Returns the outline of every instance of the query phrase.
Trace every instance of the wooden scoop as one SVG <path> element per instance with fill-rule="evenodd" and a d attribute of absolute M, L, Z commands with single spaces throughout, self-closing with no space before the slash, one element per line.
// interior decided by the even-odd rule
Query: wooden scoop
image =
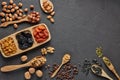
<path fill-rule="evenodd" d="M 27 67 L 31 67 L 29 66 L 36 67 L 40 67 L 45 64 L 47 60 L 46 59 L 46 58 L 42 56 L 38 56 L 36 57 L 35 57 L 31 60 L 28 62 L 24 64 L 16 65 L 10 65 L 2 67 L 1 70 L 3 72 L 8 72 L 13 71 L 20 68 Z"/>
<path fill-rule="evenodd" d="M 95 64 L 94 63 L 91 67 L 92 72 L 97 75 L 108 79 L 110 80 L 114 80 L 112 78 L 108 76 L 108 75 L 103 69 L 103 68 Z M 101 72 L 99 75 L 94 68 L 98 68 L 102 71 Z"/>
<path fill-rule="evenodd" d="M 102 57 L 103 61 L 108 68 L 108 69 L 112 71 L 118 79 L 119 80 L 120 80 L 120 77 L 117 73 L 112 63 L 107 57 L 103 57 L 103 59 Z"/>
<path fill-rule="evenodd" d="M 62 62 L 58 69 L 52 74 L 51 78 L 55 77 L 55 76 L 63 65 L 70 61 L 71 56 L 69 54 L 65 54 L 62 59 Z"/>
<path fill-rule="evenodd" d="M 34 11 L 30 13 L 26 16 L 19 20 L 13 21 L 5 22 L 0 25 L 0 27 L 7 27 L 9 25 L 18 23 L 25 22 L 38 23 L 36 22 L 40 21 L 40 16 L 39 12 Z"/>
<path fill-rule="evenodd" d="M 44 0 L 40 0 L 40 4 L 42 9 L 45 13 L 51 13 L 54 9 L 53 3 L 49 0 Z M 48 11 L 44 8 L 43 3 L 45 2 L 48 1 L 49 3 L 52 7 L 53 8 L 49 11 Z"/>
<path fill-rule="evenodd" d="M 29 21 L 28 18 L 28 16 L 27 16 L 22 19 L 14 21 L 6 22 L 5 22 L 1 24 L 0 23 L 0 27 L 7 27 L 9 25 L 19 23 L 27 21 Z"/>

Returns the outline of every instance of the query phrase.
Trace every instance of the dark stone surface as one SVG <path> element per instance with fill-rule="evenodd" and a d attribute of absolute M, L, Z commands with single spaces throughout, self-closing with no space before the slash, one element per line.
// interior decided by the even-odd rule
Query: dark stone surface
<path fill-rule="evenodd" d="M 52 0 L 53 4 L 54 3 L 56 14 L 54 17 L 55 19 L 55 23 L 51 24 L 46 18 L 47 15 L 43 13 L 41 9 L 39 4 L 39 0 L 15 0 L 16 3 L 21 1 L 24 5 L 23 8 L 29 7 L 31 3 L 35 5 L 35 10 L 40 12 L 42 17 L 40 23 L 46 23 L 48 26 L 50 30 L 52 36 L 52 40 L 48 43 L 44 45 L 27 52 L 23 53 L 27 55 L 29 59 L 29 60 L 38 55 L 40 55 L 40 50 L 42 47 L 49 46 L 49 45 L 54 46 L 56 50 L 55 54 L 51 55 L 47 55 L 47 60 L 48 58 L 47 64 L 51 64 L 56 63 L 60 64 L 62 56 L 67 52 L 68 52 L 72 55 L 72 59 L 71 62 L 76 63 L 81 62 L 86 58 L 91 59 L 96 58 L 100 61 L 102 62 L 96 55 L 95 50 L 97 46 L 102 46 L 104 49 L 104 55 L 110 58 L 114 65 L 118 73 L 120 74 L 120 62 L 119 64 L 120 56 L 120 1 L 118 0 Z M 24 73 L 27 69 L 25 67 L 24 69 L 20 69 L 9 73 L 1 73 L 0 71 L 0 80 L 24 80 Z M 13 27 L 14 26 L 10 26 L 7 28 L 0 28 L 0 39 L 4 38 L 4 37 L 9 35 L 20 30 L 28 27 L 32 25 L 33 24 L 25 23 L 21 23 L 20 25 L 19 23 L 19 27 L 16 31 Z M 8 65 L 9 64 L 19 64 L 21 63 L 20 58 L 22 54 L 8 59 L 3 58 L 1 54 L 0 57 L 0 66 Z M 108 80 L 103 78 L 90 74 L 86 77 L 81 71 L 78 76 L 75 80 Z M 106 72 L 115 80 L 117 80 L 116 77 L 103 65 L 103 66 Z M 48 76 L 45 70 L 42 67 L 42 69 L 44 73 L 44 77 L 40 80 L 45 80 L 45 77 Z M 38 78 L 33 76 L 31 80 L 39 80 Z M 0 0 L 0 4 L 3 1 L 3 0 L 1 0 Z M 8 0 L 4 0 L 5 1 L 7 1 Z M 1 6 L 0 9 L 1 11 Z"/>

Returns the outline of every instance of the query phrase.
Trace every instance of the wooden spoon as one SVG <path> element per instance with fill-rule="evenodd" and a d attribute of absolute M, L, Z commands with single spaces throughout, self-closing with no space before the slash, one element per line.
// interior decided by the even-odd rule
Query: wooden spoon
<path fill-rule="evenodd" d="M 40 0 L 40 4 L 42 9 L 45 13 L 51 13 L 54 9 L 53 3 L 49 0 L 44 0 Z M 47 1 L 48 1 L 48 2 L 52 7 L 53 8 L 49 11 L 48 11 L 44 8 L 43 3 L 46 2 Z"/>
<path fill-rule="evenodd" d="M 119 80 L 120 80 L 120 77 L 116 71 L 112 63 L 107 57 L 103 57 L 103 59 L 102 57 L 103 61 L 108 68 L 108 69 L 112 71 L 118 79 Z"/>
<path fill-rule="evenodd" d="M 62 59 L 62 62 L 58 69 L 52 74 L 51 78 L 55 77 L 55 76 L 63 65 L 70 61 L 71 56 L 69 54 L 65 54 Z"/>
<path fill-rule="evenodd" d="M 26 16 L 19 20 L 13 21 L 5 22 L 1 24 L 0 23 L 0 27 L 7 27 L 9 25 L 23 22 L 27 22 L 36 23 L 40 20 L 40 16 L 39 12 L 36 12 L 34 11 L 30 13 Z"/>
<path fill-rule="evenodd" d="M 108 76 L 108 74 L 105 72 L 102 67 L 98 66 L 98 65 L 94 64 L 91 66 L 91 69 L 93 73 L 99 76 L 109 79 L 109 80 L 113 80 L 111 77 Z M 99 68 L 101 70 L 101 73 L 97 73 L 95 69 L 98 69 Z M 94 69 L 94 68 L 96 68 Z"/>
<path fill-rule="evenodd" d="M 1 70 L 3 72 L 8 72 L 13 71 L 20 68 L 27 67 L 31 67 L 29 66 L 36 67 L 40 67 L 45 64 L 47 60 L 46 59 L 46 58 L 42 56 L 38 56 L 36 57 L 35 57 L 31 60 L 28 62 L 24 64 L 16 65 L 10 65 L 2 67 Z"/>
<path fill-rule="evenodd" d="M 27 21 L 29 21 L 27 16 L 22 19 L 14 21 L 5 22 L 0 25 L 0 27 L 7 27 L 9 25 L 19 23 Z"/>

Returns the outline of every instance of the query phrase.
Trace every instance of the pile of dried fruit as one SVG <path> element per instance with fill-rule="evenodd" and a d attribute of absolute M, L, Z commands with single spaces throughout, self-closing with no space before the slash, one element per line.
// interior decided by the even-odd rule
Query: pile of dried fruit
<path fill-rule="evenodd" d="M 17 52 L 17 48 L 14 42 L 13 38 L 9 37 L 1 41 L 1 48 L 4 54 L 4 55 L 9 56 L 16 53 Z"/>
<path fill-rule="evenodd" d="M 55 78 L 57 80 L 75 80 L 75 76 L 79 74 L 78 73 L 79 71 L 77 66 L 72 64 L 73 63 L 68 62 L 70 63 L 65 64 L 62 69 L 58 72 Z M 48 65 L 47 67 L 46 65 L 46 68 L 48 71 L 49 76 L 51 76 L 53 73 L 59 66 L 58 64 L 53 64 L 52 66 Z"/>
<path fill-rule="evenodd" d="M 31 31 L 23 31 L 25 32 L 18 33 L 16 36 L 17 42 L 18 40 L 19 48 L 23 50 L 28 48 L 32 46 L 33 45 L 33 41 L 32 36 L 30 32 Z"/>
<path fill-rule="evenodd" d="M 49 36 L 49 33 L 44 25 L 42 25 L 35 27 L 33 30 L 33 35 L 37 43 L 39 43 L 43 42 L 47 40 Z"/>

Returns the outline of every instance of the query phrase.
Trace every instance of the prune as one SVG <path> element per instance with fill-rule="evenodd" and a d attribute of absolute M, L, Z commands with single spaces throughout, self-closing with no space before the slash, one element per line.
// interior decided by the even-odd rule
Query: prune
<path fill-rule="evenodd" d="M 25 32 L 18 33 L 16 36 L 17 42 L 18 40 L 19 48 L 23 50 L 28 48 L 32 46 L 33 44 L 33 39 L 31 34 L 30 31 L 23 31 Z"/>

